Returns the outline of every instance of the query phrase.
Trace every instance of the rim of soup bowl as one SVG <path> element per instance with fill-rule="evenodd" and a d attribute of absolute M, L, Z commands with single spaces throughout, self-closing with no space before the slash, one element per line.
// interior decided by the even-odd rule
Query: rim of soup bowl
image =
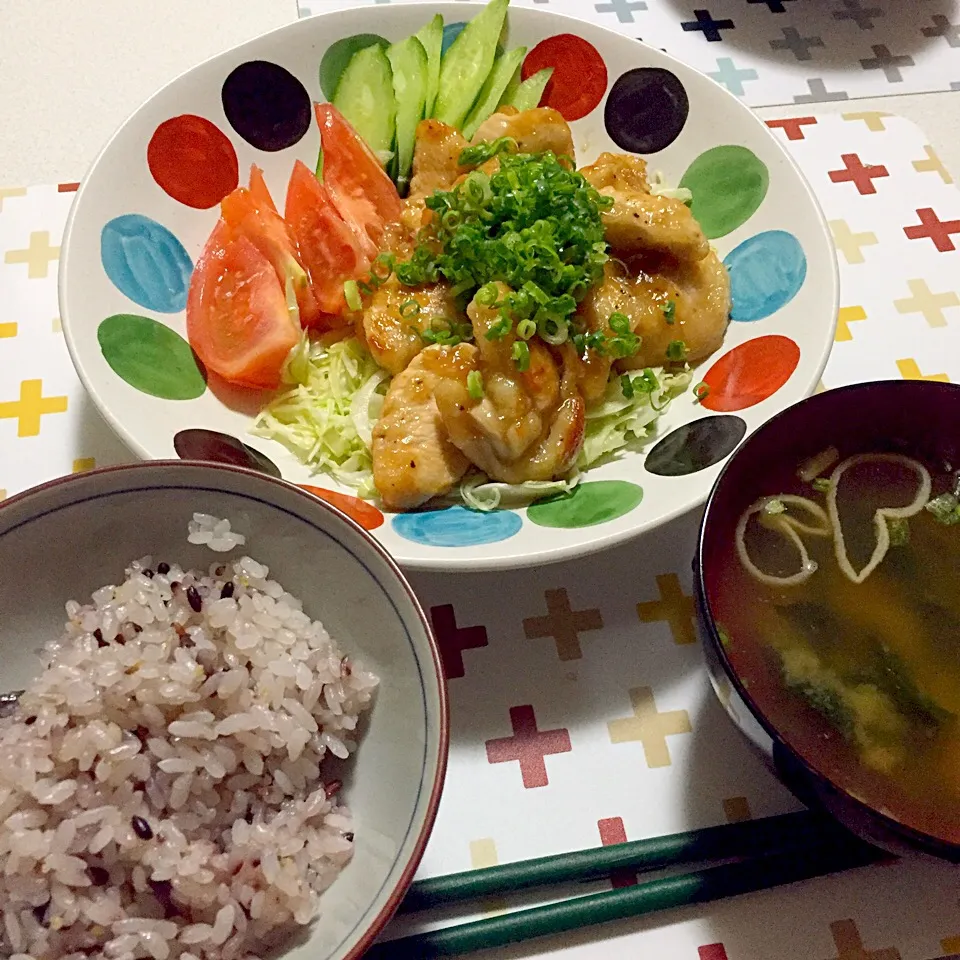
<path fill-rule="evenodd" d="M 955 398 L 960 397 L 960 384 L 932 381 L 880 380 L 842 386 L 810 396 L 781 411 L 748 436 L 727 460 L 710 490 L 699 526 L 693 562 L 693 580 L 695 607 L 705 634 L 726 676 L 744 705 L 772 742 L 772 763 L 778 777 L 797 799 L 806 804 L 815 803 L 854 833 L 882 847 L 893 848 L 900 855 L 908 849 L 913 853 L 923 852 L 953 862 L 960 862 L 960 843 L 953 843 L 904 823 L 859 798 L 799 754 L 757 703 L 730 660 L 708 598 L 706 562 L 716 516 L 728 510 L 725 501 L 734 501 L 736 494 L 727 497 L 725 486 L 727 479 L 765 438 L 781 429 L 802 410 L 807 414 L 811 408 L 847 405 L 856 395 L 894 391 L 950 394 Z M 796 782 L 798 777 L 813 782 L 803 784 L 805 797 L 799 795 Z M 783 769 L 784 757 L 793 769 Z"/>
<path fill-rule="evenodd" d="M 436 679 L 439 710 L 438 747 L 434 780 L 421 825 L 405 866 L 386 901 L 354 946 L 336 960 L 360 960 L 394 916 L 413 880 L 434 827 L 448 767 L 450 731 L 449 699 L 439 646 L 432 625 L 411 585 L 390 553 L 355 520 L 332 504 L 302 489 L 294 483 L 245 467 L 217 462 L 187 459 L 163 459 L 99 467 L 80 473 L 61 476 L 40 483 L 0 501 L 0 512 L 64 486 L 111 474 L 124 473 L 136 474 L 151 469 L 192 470 L 230 474 L 282 489 L 306 500 L 312 508 L 325 512 L 356 534 L 386 567 L 406 595 L 424 631 Z"/>

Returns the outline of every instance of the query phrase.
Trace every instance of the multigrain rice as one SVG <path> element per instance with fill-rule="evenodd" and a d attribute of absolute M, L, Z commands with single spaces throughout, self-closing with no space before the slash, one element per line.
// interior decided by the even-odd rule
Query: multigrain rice
<path fill-rule="evenodd" d="M 323 769 L 327 753 L 346 759 L 355 749 L 359 716 L 371 703 L 378 680 L 355 661 L 349 663 L 323 628 L 252 558 L 215 562 L 207 572 L 184 570 L 168 558 L 144 558 L 130 565 L 123 584 L 97 590 L 88 605 L 69 602 L 65 633 L 42 652 L 43 672 L 21 697 L 17 713 L 0 724 L 0 955 L 26 960 L 135 960 L 207 960 L 246 957 L 315 917 L 319 898 L 353 855 L 353 824 L 335 782 Z M 244 542 L 225 522 L 201 513 L 191 525 L 190 537 L 221 551 Z"/>

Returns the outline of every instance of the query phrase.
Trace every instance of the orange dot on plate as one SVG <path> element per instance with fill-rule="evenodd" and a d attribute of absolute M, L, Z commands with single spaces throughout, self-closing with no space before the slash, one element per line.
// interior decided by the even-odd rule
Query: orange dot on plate
<path fill-rule="evenodd" d="M 737 346 L 714 363 L 703 379 L 710 391 L 701 403 L 704 408 L 720 412 L 736 411 L 750 407 L 772 396 L 786 383 L 798 365 L 801 353 L 797 344 L 789 338 L 778 335 L 769 335 L 753 339 Z"/>
<path fill-rule="evenodd" d="M 156 182 L 169 196 L 186 205 L 198 209 L 207 209 L 216 205 L 239 184 L 238 161 L 234 147 L 225 134 L 212 122 L 199 116 L 185 114 L 170 119 L 158 125 L 148 145 L 147 160 L 150 171 Z"/>
<path fill-rule="evenodd" d="M 567 121 L 575 121 L 587 115 L 599 105 L 607 89 L 607 69 L 602 57 L 592 44 L 574 34 L 561 34 L 546 39 L 534 47 L 526 57 L 522 66 L 521 74 L 523 81 L 542 69 L 554 68 L 540 102 L 542 106 L 555 108 Z"/>
<path fill-rule="evenodd" d="M 384 515 L 374 506 L 358 498 L 338 492 L 310 485 L 300 484 L 302 489 L 331 504 L 368 531 L 380 527 L 384 522 Z"/>

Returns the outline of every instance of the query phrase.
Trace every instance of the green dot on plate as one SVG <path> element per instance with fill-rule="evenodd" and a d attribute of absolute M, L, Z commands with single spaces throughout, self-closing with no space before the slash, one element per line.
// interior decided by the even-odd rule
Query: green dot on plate
<path fill-rule="evenodd" d="M 200 397 L 206 389 L 205 372 L 186 340 L 164 324 L 147 317 L 131 314 L 116 314 L 104 319 L 98 327 L 97 336 L 102 354 L 113 371 L 128 384 L 141 392 L 166 400 L 188 400 Z"/>
<path fill-rule="evenodd" d="M 582 483 L 569 494 L 562 494 L 532 505 L 527 509 L 527 515 L 531 522 L 540 526 L 567 529 L 571 529 L 591 526 L 617 519 L 635 509 L 642 501 L 643 491 L 640 486 L 626 481 L 606 480 Z"/>
<path fill-rule="evenodd" d="M 700 224 L 706 237 L 712 239 L 725 236 L 747 221 L 759 207 L 765 198 L 769 184 L 769 173 L 765 164 L 749 149 L 735 145 L 721 145 L 708 150 L 698 156 L 683 175 L 679 186 L 689 189 L 693 195 L 691 211 Z"/>
<path fill-rule="evenodd" d="M 341 77 L 349 61 L 357 51 L 376 44 L 389 46 L 389 42 L 383 37 L 373 34 L 359 34 L 337 40 L 326 51 L 321 60 L 319 70 L 319 78 L 322 91 L 327 100 L 332 102 Z"/>

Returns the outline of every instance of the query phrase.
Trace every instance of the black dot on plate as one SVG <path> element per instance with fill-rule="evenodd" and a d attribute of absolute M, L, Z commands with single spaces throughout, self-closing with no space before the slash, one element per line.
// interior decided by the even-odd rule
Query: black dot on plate
<path fill-rule="evenodd" d="M 700 419 L 678 427 L 658 442 L 648 454 L 644 464 L 647 471 L 658 476 L 681 476 L 698 472 L 719 462 L 731 453 L 746 433 L 746 422 L 738 416 L 724 415 Z"/>
<path fill-rule="evenodd" d="M 268 61 L 257 60 L 244 63 L 234 69 L 224 81 L 221 93 L 224 112 L 233 129 L 245 140 L 257 149 L 270 152 L 282 150 L 295 144 L 305 135 L 311 124 L 311 101 L 306 89 L 296 77 L 280 65 Z"/>
<path fill-rule="evenodd" d="M 634 153 L 649 154 L 663 150 L 677 138 L 685 125 L 689 112 L 689 103 L 686 91 L 677 76 L 666 69 L 645 67 L 630 70 L 620 76 L 612 86 L 605 105 L 604 120 L 607 133 L 621 149 Z"/>
<path fill-rule="evenodd" d="M 174 438 L 174 447 L 180 459 L 208 461 L 249 468 L 280 478 L 281 474 L 280 470 L 269 458 L 230 435 L 198 428 L 179 431 Z"/>

